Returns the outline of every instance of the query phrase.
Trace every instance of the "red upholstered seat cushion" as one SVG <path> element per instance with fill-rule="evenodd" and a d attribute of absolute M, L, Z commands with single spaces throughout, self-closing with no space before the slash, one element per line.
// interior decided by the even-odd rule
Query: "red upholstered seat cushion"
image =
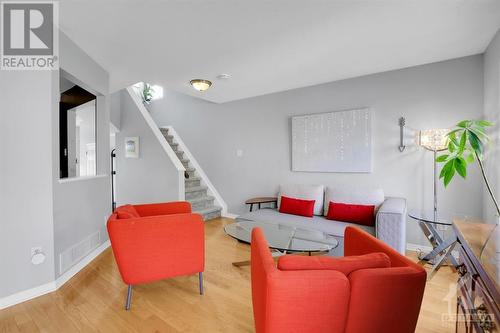
<path fill-rule="evenodd" d="M 139 218 L 140 216 L 136 210 L 132 205 L 124 205 L 117 208 L 116 208 L 115 212 L 117 215 L 118 219 L 124 219 L 135 218 Z"/>
<path fill-rule="evenodd" d="M 300 270 L 335 270 L 343 273 L 347 276 L 352 272 L 360 269 L 377 268 L 386 268 L 391 267 L 391 262 L 389 257 L 385 253 L 379 252 L 356 256 L 339 257 L 339 258 L 323 256 L 314 256 L 312 257 L 306 256 L 286 255 L 279 258 L 278 263 L 278 269 L 283 271 Z"/>
<path fill-rule="evenodd" d="M 313 217 L 315 200 L 307 200 L 287 197 L 285 196 L 281 196 L 281 201 L 280 205 L 279 212 L 282 213 L 297 215 L 308 217 Z"/>
<path fill-rule="evenodd" d="M 338 203 L 330 201 L 328 211 L 327 219 L 332 220 L 354 223 L 369 226 L 375 226 L 375 217 L 374 213 L 375 207 L 374 205 L 364 205 L 352 204 Z"/>

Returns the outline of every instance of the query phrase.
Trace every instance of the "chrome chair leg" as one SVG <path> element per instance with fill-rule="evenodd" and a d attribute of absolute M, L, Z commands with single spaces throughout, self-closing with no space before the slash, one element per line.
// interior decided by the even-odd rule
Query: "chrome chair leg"
<path fill-rule="evenodd" d="M 199 275 L 199 289 L 200 295 L 203 295 L 204 293 L 203 276 L 203 272 L 200 272 Z"/>
<path fill-rule="evenodd" d="M 129 310 L 131 306 L 132 290 L 132 285 L 130 285 L 128 286 L 127 297 L 125 306 L 125 310 Z"/>

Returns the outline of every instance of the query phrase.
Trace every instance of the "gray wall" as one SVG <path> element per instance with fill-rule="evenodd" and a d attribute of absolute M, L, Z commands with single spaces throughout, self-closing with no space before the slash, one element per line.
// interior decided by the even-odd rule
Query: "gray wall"
<path fill-rule="evenodd" d="M 0 211 L 2 215 L 0 226 L 0 265 L 2 272 L 0 276 L 0 298 L 54 281 L 59 275 L 59 253 L 100 229 L 103 243 L 108 238 L 104 226 L 104 217 L 110 214 L 109 145 L 109 106 L 106 97 L 108 86 L 108 74 L 77 46 L 61 32 L 60 37 L 60 66 L 67 76 L 98 96 L 97 157 L 97 172 L 103 177 L 63 182 L 59 182 L 59 71 L 2 71 L 0 78 L 0 163 Z M 41 246 L 48 259 L 42 264 L 36 266 L 31 264 L 30 249 Z"/>
<path fill-rule="evenodd" d="M 493 142 L 486 156 L 486 164 L 487 174 L 496 194 L 497 200 L 500 200 L 500 30 L 499 30 L 487 49 L 484 56 L 484 112 L 486 118 L 496 123 L 495 127 L 490 132 L 493 137 Z M 498 218 L 490 197 L 486 191 L 484 193 L 485 218 L 490 222 L 497 222 Z"/>
<path fill-rule="evenodd" d="M 248 209 L 243 203 L 248 197 L 275 194 L 280 183 L 301 183 L 345 187 L 383 187 L 386 195 L 407 197 L 410 209 L 432 208 L 432 153 L 411 145 L 402 153 L 398 152 L 399 138 L 398 118 L 402 115 L 406 116 L 408 128 L 418 129 L 450 127 L 460 119 L 481 117 L 483 109 L 483 55 L 469 57 L 346 80 L 222 104 L 214 104 L 165 90 L 164 99 L 153 102 L 151 106 L 152 114 L 159 126 L 172 125 L 177 131 L 228 204 L 230 213 L 242 213 Z M 373 108 L 374 173 L 368 174 L 311 173 L 291 172 L 290 137 L 290 117 L 294 115 L 324 112 L 366 106 Z M 478 216 L 482 216 L 482 188 L 478 182 L 478 170 L 474 167 L 467 182 L 458 179 L 445 190 L 439 186 L 439 201 L 442 209 Z M 408 229 L 408 242 L 427 244 L 415 224 L 411 222 Z M 237 157 L 236 149 L 243 149 L 243 157 Z"/>
<path fill-rule="evenodd" d="M 97 231 L 101 231 L 101 243 L 105 242 L 108 238 L 104 222 L 111 212 L 111 190 L 109 173 L 109 135 L 110 131 L 108 91 L 109 80 L 108 73 L 65 35 L 60 33 L 60 66 L 67 76 L 84 88 L 97 95 L 97 142 L 96 146 L 97 172 L 98 177 L 94 177 L 87 179 L 77 179 L 60 182 L 59 177 L 59 143 L 58 130 L 53 131 L 53 182 L 54 242 L 55 272 L 57 278 L 60 274 L 59 263 L 59 255 L 66 250 Z M 57 129 L 59 122 L 58 112 L 53 112 L 52 128 Z"/>
<path fill-rule="evenodd" d="M 120 131 L 116 135 L 116 172 L 116 193 L 118 205 L 127 204 L 173 201 L 178 200 L 179 178 L 177 169 L 172 163 L 131 98 L 127 91 L 121 90 L 119 100 L 121 119 Z M 126 158 L 124 151 L 125 137 L 139 137 L 140 153 L 138 158 Z M 119 103 L 114 98 L 112 103 Z"/>
<path fill-rule="evenodd" d="M 54 280 L 53 223 L 52 172 L 53 168 L 52 153 L 52 141 L 53 125 L 51 121 L 55 99 L 58 93 L 58 80 L 57 73 L 49 71 L 1 71 L 0 76 L 0 248 L 0 298 L 50 282 Z M 47 256 L 44 263 L 36 266 L 31 263 L 30 249 L 40 245 Z"/>

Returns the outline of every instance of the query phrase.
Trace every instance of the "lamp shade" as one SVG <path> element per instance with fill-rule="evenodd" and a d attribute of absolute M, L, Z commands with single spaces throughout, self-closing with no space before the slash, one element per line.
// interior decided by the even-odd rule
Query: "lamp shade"
<path fill-rule="evenodd" d="M 449 129 L 429 129 L 425 130 L 420 130 L 418 137 L 418 144 L 423 147 L 429 150 L 434 151 L 438 151 L 446 149 L 448 144 L 448 139 L 447 134 L 449 133 Z"/>

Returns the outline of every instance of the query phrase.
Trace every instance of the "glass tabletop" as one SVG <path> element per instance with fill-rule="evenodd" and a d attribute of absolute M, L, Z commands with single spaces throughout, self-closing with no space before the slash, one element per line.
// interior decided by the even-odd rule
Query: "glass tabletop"
<path fill-rule="evenodd" d="M 416 221 L 421 222 L 437 224 L 444 225 L 452 225 L 454 215 L 438 211 L 435 216 L 434 211 L 410 211 L 408 214 L 409 217 Z"/>
<path fill-rule="evenodd" d="M 238 240 L 249 244 L 251 240 L 251 232 L 253 228 L 260 227 L 263 231 L 270 248 L 282 251 L 297 252 L 322 252 L 332 250 L 338 246 L 338 241 L 332 236 L 320 231 L 309 229 L 303 229 L 281 224 L 251 221 L 243 221 L 234 223 L 225 226 L 224 231 L 230 236 Z"/>

